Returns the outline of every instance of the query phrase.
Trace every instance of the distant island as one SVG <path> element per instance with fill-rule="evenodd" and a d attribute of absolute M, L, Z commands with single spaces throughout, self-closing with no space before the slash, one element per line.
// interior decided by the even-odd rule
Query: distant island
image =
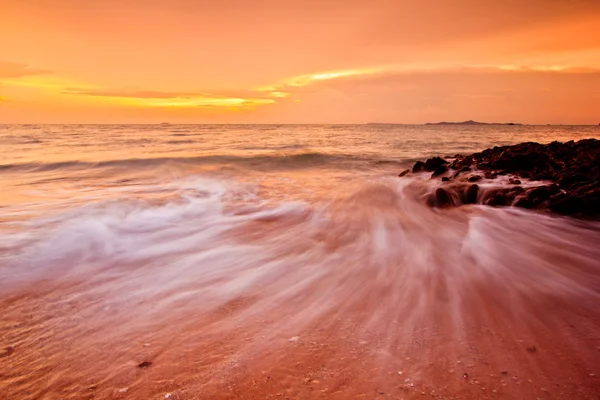
<path fill-rule="evenodd" d="M 481 122 L 470 120 L 466 121 L 460 122 L 445 122 L 427 123 L 424 125 L 521 125 L 523 124 L 510 122 L 511 123 L 489 123 Z"/>

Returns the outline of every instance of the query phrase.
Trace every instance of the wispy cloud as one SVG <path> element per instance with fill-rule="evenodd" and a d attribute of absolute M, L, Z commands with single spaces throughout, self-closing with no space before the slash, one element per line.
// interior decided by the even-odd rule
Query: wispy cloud
<path fill-rule="evenodd" d="M 209 95 L 199 93 L 177 92 L 146 91 L 135 91 L 86 89 L 74 88 L 67 88 L 62 91 L 63 94 L 82 95 L 90 96 L 109 97 L 131 98 L 146 99 L 169 99 L 178 98 L 187 99 L 201 96 L 212 97 Z"/>
<path fill-rule="evenodd" d="M 275 103 L 274 99 L 258 96 L 242 96 L 237 96 L 233 95 L 227 96 L 215 94 L 199 92 L 168 92 L 148 90 L 137 90 L 133 91 L 127 90 L 93 89 L 66 88 L 61 93 L 67 95 L 87 96 L 100 97 L 121 100 L 124 104 L 133 106 L 160 107 L 201 108 L 214 108 L 249 109 L 262 105 L 266 105 Z"/>
<path fill-rule="evenodd" d="M 36 69 L 32 68 L 26 64 L 20 63 L 10 62 L 4 61 L 0 61 L 0 79 L 6 79 L 19 78 L 34 75 L 38 75 L 50 73 L 52 71 L 41 69 Z"/>

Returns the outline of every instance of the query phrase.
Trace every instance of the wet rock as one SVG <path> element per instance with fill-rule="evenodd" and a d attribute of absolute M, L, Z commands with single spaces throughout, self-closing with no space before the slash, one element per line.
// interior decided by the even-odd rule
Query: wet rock
<path fill-rule="evenodd" d="M 449 192 L 444 189 L 440 188 L 438 188 L 435 192 L 433 197 L 430 203 L 431 206 L 443 208 L 444 207 L 452 206 L 454 204 L 452 198 L 452 197 L 449 193 Z"/>
<path fill-rule="evenodd" d="M 484 177 L 487 179 L 496 179 L 498 175 L 497 172 L 491 171 L 487 171 L 484 173 Z"/>
<path fill-rule="evenodd" d="M 144 361 L 138 364 L 139 369 L 140 368 L 147 368 L 151 366 L 152 364 L 152 362 L 150 361 Z"/>
<path fill-rule="evenodd" d="M 420 172 L 424 170 L 425 164 L 425 163 L 421 161 L 418 161 L 413 165 L 412 172 Z"/>
<path fill-rule="evenodd" d="M 536 187 L 527 191 L 526 193 L 526 197 L 532 204 L 536 205 L 540 204 L 559 192 L 559 189 L 555 186 L 542 186 L 540 187 Z"/>
<path fill-rule="evenodd" d="M 446 182 L 450 180 L 450 178 L 448 177 L 443 177 L 441 178 L 442 182 Z"/>
<path fill-rule="evenodd" d="M 444 166 L 448 164 L 448 161 L 444 160 L 443 158 L 437 157 L 432 157 L 434 158 L 427 159 L 424 166 L 424 169 L 431 172 L 436 170 L 439 168 Z"/>
<path fill-rule="evenodd" d="M 466 204 L 473 204 L 477 203 L 477 200 L 479 191 L 479 187 L 476 183 L 472 185 L 468 186 L 467 190 L 465 191 L 464 202 Z"/>
<path fill-rule="evenodd" d="M 530 209 L 534 207 L 534 205 L 530 200 L 525 197 L 519 197 L 521 198 L 517 198 L 513 204 L 516 207 Z"/>
<path fill-rule="evenodd" d="M 562 194 L 554 198 L 550 202 L 550 209 L 554 212 L 564 215 L 574 215 L 585 211 L 587 209 L 585 200 L 582 197 L 564 194 Z"/>
<path fill-rule="evenodd" d="M 469 183 L 470 182 L 476 182 L 482 179 L 483 178 L 479 175 L 473 175 L 468 178 Z"/>
<path fill-rule="evenodd" d="M 487 205 L 494 206 L 508 206 L 512 205 L 516 198 L 524 192 L 524 188 L 517 186 L 513 188 L 503 188 L 489 189 L 485 194 L 483 203 Z"/>
<path fill-rule="evenodd" d="M 407 169 L 408 170 L 406 170 L 402 172 L 397 176 L 402 177 L 406 175 L 411 171 Z"/>
<path fill-rule="evenodd" d="M 437 168 L 433 171 L 432 178 L 443 174 L 448 171 L 448 168 L 445 166 L 441 166 Z"/>
<path fill-rule="evenodd" d="M 412 170 L 435 172 L 434 176 L 445 173 L 448 167 L 456 171 L 451 179 L 454 183 L 462 173 L 466 174 L 478 169 L 486 179 L 492 180 L 501 175 L 513 175 L 509 180 L 510 185 L 521 185 L 522 179 L 529 179 L 537 181 L 550 181 L 554 185 L 542 184 L 535 188 L 526 191 L 519 186 L 515 186 L 516 192 L 506 188 L 486 189 L 484 194 L 480 188 L 477 201 L 494 206 L 515 206 L 539 210 L 546 210 L 559 214 L 588 219 L 600 219 L 600 140 L 586 139 L 575 142 L 571 141 L 563 143 L 553 142 L 547 145 L 529 142 L 508 146 L 495 147 L 467 156 L 456 155 L 451 164 L 438 157 L 431 158 L 425 162 L 417 162 Z M 471 175 L 466 181 L 476 182 L 481 175 Z M 434 194 L 432 202 L 438 203 L 445 199 Z"/>

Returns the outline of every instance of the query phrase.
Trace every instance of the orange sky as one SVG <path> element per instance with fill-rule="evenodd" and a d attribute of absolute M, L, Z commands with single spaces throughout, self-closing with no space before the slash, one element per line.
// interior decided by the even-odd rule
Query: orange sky
<path fill-rule="evenodd" d="M 119 0 L 0 0 L 0 123 L 222 123 L 349 123 L 382 122 L 415 123 L 443 120 L 513 121 L 527 123 L 599 124 L 600 120 L 600 0 L 348 0 L 344 1 L 282 0 Z"/>

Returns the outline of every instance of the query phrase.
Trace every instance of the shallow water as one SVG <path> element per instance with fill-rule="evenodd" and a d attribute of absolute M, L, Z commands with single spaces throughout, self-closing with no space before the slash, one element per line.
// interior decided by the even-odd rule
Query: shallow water
<path fill-rule="evenodd" d="M 432 155 L 466 154 L 492 146 L 532 140 L 546 142 L 599 136 L 597 127 L 486 126 L 482 127 L 401 126 L 209 126 L 205 125 L 0 126 L 2 191 L 0 195 L 0 347 L 13 349 L 0 355 L 0 399 L 154 398 L 191 399 L 260 398 L 432 398 L 597 398 L 600 388 L 600 225 L 508 208 L 468 206 L 447 210 L 428 209 L 423 198 L 434 183 L 423 177 L 400 178 L 396 175 L 416 160 Z M 143 360 L 153 363 L 147 368 L 137 367 Z"/>

